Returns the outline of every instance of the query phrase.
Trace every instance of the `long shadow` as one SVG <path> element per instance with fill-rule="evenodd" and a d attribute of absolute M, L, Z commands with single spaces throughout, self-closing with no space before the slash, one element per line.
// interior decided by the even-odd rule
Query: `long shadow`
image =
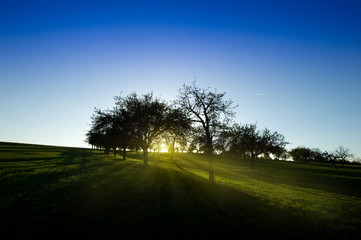
<path fill-rule="evenodd" d="M 155 165 L 144 168 L 141 163 L 127 162 L 117 165 L 117 160 L 111 161 L 101 159 L 93 159 L 92 152 L 78 152 L 68 151 L 62 155 L 65 165 L 75 163 L 85 168 L 96 168 L 102 170 L 95 176 L 91 176 L 89 180 L 42 196 L 34 196 L 34 201 L 16 204 L 11 208 L 1 212 L 1 220 L 8 221 L 2 226 L 6 233 L 10 233 L 17 237 L 39 237 L 46 236 L 49 231 L 54 235 L 65 238 L 77 236 L 83 238 L 99 238 L 103 239 L 112 238 L 130 239 L 145 237 L 175 239 L 195 237 L 202 238 L 208 237 L 228 239 L 236 237 L 245 239 L 268 238 L 276 237 L 280 239 L 305 238 L 309 237 L 323 239 L 328 238 L 359 237 L 359 232 L 341 233 L 323 224 L 313 224 L 303 217 L 307 214 L 296 208 L 281 209 L 257 198 L 248 195 L 226 186 L 215 184 L 211 184 L 205 179 L 193 174 L 175 162 L 178 169 L 164 168 Z M 48 181 L 57 181 L 65 175 L 60 175 Z M 99 161 L 98 164 L 88 166 L 89 161 Z M 80 169 L 70 170 L 69 174 L 76 174 Z M 45 181 L 49 176 L 44 175 L 44 179 L 37 179 Z"/>
<path fill-rule="evenodd" d="M 317 226 L 311 223 L 307 223 L 303 222 L 306 218 L 303 216 L 309 216 L 310 221 L 321 221 L 325 222 L 327 220 L 322 220 L 318 219 L 316 215 L 312 217 L 313 213 L 308 212 L 295 208 L 297 207 L 287 206 L 289 207 L 282 206 L 282 208 L 273 208 L 278 213 L 274 214 L 278 216 L 280 211 L 283 212 L 281 218 L 286 218 L 287 220 L 282 223 L 285 228 L 289 229 L 293 222 L 297 225 L 299 229 L 303 229 L 301 233 L 297 233 L 302 235 L 305 230 L 305 236 L 311 236 L 312 231 L 319 232 L 314 234 L 320 234 L 323 238 L 326 236 L 330 236 L 327 238 L 332 239 L 336 236 L 341 239 L 346 236 L 361 236 L 360 232 L 359 230 L 355 230 L 356 226 L 350 227 L 350 231 L 343 232 L 341 233 L 331 227 L 325 225 L 332 223 L 327 223 L 322 224 L 318 223 Z M 340 192 L 348 195 L 356 196 L 360 194 L 360 182 L 361 181 L 357 180 L 350 183 L 349 181 L 345 182 L 345 187 L 347 184 L 350 189 L 341 189 L 340 187 Z M 181 166 L 178 162 L 174 160 L 173 162 L 176 167 L 186 174 L 190 175 L 194 177 L 200 177 L 192 172 L 187 170 Z M 220 188 L 228 189 L 225 191 L 234 191 L 241 195 L 248 196 L 245 198 L 251 198 L 248 195 L 233 188 L 229 186 L 220 185 L 216 183 Z M 314 189 L 325 190 L 325 187 L 321 187 L 313 182 L 312 181 L 309 183 L 313 190 Z M 254 202 L 256 206 L 258 201 L 259 203 L 259 199 L 253 198 L 252 202 Z M 284 184 L 292 184 L 289 186 L 298 185 L 293 182 L 292 183 L 278 182 Z M 257 176 L 253 176 L 254 178 L 262 181 L 262 177 Z M 334 190 L 335 186 L 329 186 L 329 190 Z M 298 218 L 303 220 L 300 223 L 296 216 L 300 216 Z M 268 182 L 270 180 L 265 178 L 264 181 Z M 361 226 L 358 222 L 358 227 L 361 227 Z M 304 186 L 304 184 L 300 184 L 300 186 Z M 303 179 L 303 183 L 306 181 Z M 335 182 L 335 179 L 331 179 Z M 328 184 L 323 182 L 322 184 Z"/>
<path fill-rule="evenodd" d="M 361 197 L 361 169 L 355 168 L 333 170 L 331 165 L 329 169 L 324 165 L 320 165 L 320 166 L 308 164 L 301 165 L 298 163 L 292 164 L 290 163 L 282 169 L 282 165 L 278 164 L 277 166 L 279 176 L 284 176 L 284 178 L 276 177 L 269 180 L 269 174 L 258 174 L 253 176 L 255 179 L 267 182 L 271 182 L 277 184 L 286 184 L 292 186 L 299 187 L 316 189 L 316 190 L 333 192 L 345 195 Z M 273 164 L 277 164 L 275 163 L 263 161 L 262 165 L 270 165 L 267 167 L 271 168 Z M 269 171 L 269 169 L 260 169 L 263 171 Z"/>
<path fill-rule="evenodd" d="M 47 161 L 61 159 L 64 157 L 59 156 L 61 157 L 37 157 L 27 158 L 23 158 L 9 159 L 11 158 L 5 159 L 0 159 L 0 162 L 36 162 Z"/>
<path fill-rule="evenodd" d="M 179 163 L 179 162 L 174 159 L 171 159 L 172 163 L 179 169 L 183 172 L 194 177 L 198 177 L 200 178 L 199 176 L 190 171 L 183 168 Z"/>
<path fill-rule="evenodd" d="M 50 192 L 59 191 L 63 191 L 62 189 L 67 188 L 69 184 L 76 184 L 79 182 L 85 181 L 92 171 L 93 170 L 111 164 L 111 163 L 99 161 L 100 160 L 96 158 L 97 154 L 88 150 L 70 149 L 64 148 L 58 157 L 41 157 L 12 159 L 12 160 L 7 161 L 16 163 L 21 162 L 28 162 L 29 164 L 20 166 L 16 165 L 12 166 L 10 165 L 3 169 L 1 179 L 2 183 L 0 187 L 2 195 L 1 196 L 1 207 L 9 206 L 27 201 L 31 202 L 40 196 L 46 197 Z M 93 160 L 97 162 L 93 164 Z"/>
<path fill-rule="evenodd" d="M 142 237 L 146 236 L 175 238 L 180 237 L 203 237 L 208 234 L 218 238 L 230 238 L 237 234 L 247 237 L 255 238 L 264 237 L 270 238 L 274 237 L 287 239 L 301 237 L 316 237 L 337 236 L 341 234 L 321 224 L 315 225 L 304 219 L 305 213 L 295 208 L 281 209 L 270 205 L 264 201 L 240 192 L 232 188 L 210 183 L 205 179 L 195 176 L 189 177 L 189 173 L 154 167 L 147 169 L 141 168 L 133 169 L 132 175 L 142 178 L 143 187 L 138 186 L 139 182 L 133 184 L 128 182 L 124 185 L 119 183 L 120 189 L 99 200 L 95 205 L 91 204 L 83 211 L 78 212 L 83 222 L 73 222 L 75 218 L 71 214 L 72 225 L 70 232 L 81 229 L 90 236 L 105 237 Z M 103 187 L 122 181 L 123 177 L 109 177 Z"/>

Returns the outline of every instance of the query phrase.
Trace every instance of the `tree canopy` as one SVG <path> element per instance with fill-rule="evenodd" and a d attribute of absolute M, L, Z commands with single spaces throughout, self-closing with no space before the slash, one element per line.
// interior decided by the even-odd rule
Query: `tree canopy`
<path fill-rule="evenodd" d="M 285 151 L 285 146 L 289 143 L 285 141 L 285 139 L 283 135 L 277 132 L 272 132 L 266 128 L 262 130 L 258 130 L 256 124 L 249 124 L 241 125 L 235 124 L 228 134 L 230 138 L 229 143 L 229 148 L 234 151 L 236 151 L 241 154 L 250 154 L 251 160 L 251 168 L 254 169 L 254 162 L 257 156 L 261 154 L 272 154 L 279 155 Z"/>
<path fill-rule="evenodd" d="M 114 97 L 115 101 L 115 106 L 113 110 L 103 111 L 96 109 L 92 119 L 92 126 L 87 135 L 87 139 L 88 143 L 105 148 L 107 154 L 112 147 L 115 155 L 117 147 L 123 147 L 123 160 L 125 156 L 126 147 L 140 147 L 143 151 L 144 166 L 148 166 L 148 151 L 151 147 L 153 142 L 166 133 L 170 135 L 175 139 L 184 136 L 190 127 L 190 121 L 182 110 L 171 106 L 161 99 L 154 97 L 153 92 L 139 96 L 135 92 L 125 97 L 119 96 Z"/>
<path fill-rule="evenodd" d="M 160 136 L 167 131 L 176 134 L 175 128 L 180 124 L 182 115 L 175 110 L 172 110 L 170 106 L 164 101 L 158 98 L 154 97 L 153 93 L 149 93 L 141 96 L 139 96 L 134 92 L 126 97 L 115 97 L 117 107 L 130 115 L 130 119 L 133 129 L 132 133 L 134 142 L 143 149 L 144 166 L 148 166 L 148 152 L 154 140 L 155 140 Z"/>
<path fill-rule="evenodd" d="M 209 155 L 212 155 L 214 151 L 214 144 L 235 114 L 232 100 L 224 100 L 225 93 L 217 93 L 217 90 L 212 91 L 208 88 L 202 88 L 198 87 L 195 81 L 190 85 L 185 85 L 179 90 L 179 94 L 175 104 L 186 111 L 193 124 L 196 140 L 199 144 L 199 148 L 203 148 L 205 153 Z M 214 182 L 213 163 L 211 156 L 209 156 L 209 180 Z"/>
<path fill-rule="evenodd" d="M 258 129 L 256 124 L 235 124 L 231 125 L 235 115 L 233 101 L 225 99 L 226 93 L 219 93 L 214 89 L 198 87 L 195 81 L 190 85 L 183 85 L 179 90 L 179 96 L 170 104 L 150 93 L 142 95 L 132 93 L 124 97 L 120 96 L 114 97 L 115 105 L 112 110 L 102 110 L 95 108 L 90 129 L 86 135 L 86 141 L 90 144 L 104 150 L 107 155 L 113 149 L 115 157 L 117 148 L 121 148 L 123 152 L 123 160 L 125 160 L 127 149 L 142 148 L 143 154 L 144 166 L 148 166 L 148 149 L 157 149 L 162 142 L 166 142 L 168 146 L 168 151 L 173 154 L 177 146 L 189 152 L 200 152 L 208 155 L 209 173 L 209 181 L 214 182 L 213 153 L 230 153 L 251 158 L 251 166 L 253 170 L 255 161 L 261 154 L 267 157 L 271 154 L 277 158 L 288 154 L 294 161 L 311 162 L 329 162 L 333 163 L 337 161 L 343 164 L 352 156 L 346 148 L 340 147 L 333 153 L 322 152 L 318 149 L 311 149 L 303 147 L 298 147 L 288 151 L 284 148 L 288 143 L 282 134 L 268 129 Z"/>

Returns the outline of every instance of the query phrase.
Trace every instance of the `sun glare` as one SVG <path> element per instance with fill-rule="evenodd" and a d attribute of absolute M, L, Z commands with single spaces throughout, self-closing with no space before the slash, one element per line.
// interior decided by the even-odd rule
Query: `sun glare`
<path fill-rule="evenodd" d="M 166 144 L 162 143 L 160 146 L 160 152 L 168 152 L 168 148 L 167 148 Z"/>

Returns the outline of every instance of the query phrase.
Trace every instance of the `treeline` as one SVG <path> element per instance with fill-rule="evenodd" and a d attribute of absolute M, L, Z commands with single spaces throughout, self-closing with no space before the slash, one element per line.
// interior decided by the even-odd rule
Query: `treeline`
<path fill-rule="evenodd" d="M 108 155 L 112 150 L 115 156 L 117 149 L 122 149 L 124 161 L 128 150 L 142 150 L 144 166 L 148 166 L 148 150 L 157 149 L 162 141 L 166 142 L 172 155 L 176 149 L 189 152 L 199 152 L 209 155 L 209 174 L 210 182 L 214 180 L 212 155 L 216 153 L 221 154 L 234 154 L 241 157 L 247 157 L 251 159 L 251 167 L 254 168 L 255 161 L 260 155 L 267 156 L 272 155 L 279 159 L 290 156 L 296 161 L 318 161 L 325 162 L 346 159 L 332 154 L 319 154 L 316 150 L 309 151 L 304 148 L 296 148 L 289 152 L 284 148 L 288 144 L 282 134 L 266 129 L 258 129 L 256 124 L 233 124 L 235 114 L 234 110 L 237 106 L 233 105 L 233 100 L 224 100 L 225 94 L 209 88 L 201 88 L 194 82 L 190 85 L 183 85 L 179 90 L 179 94 L 176 99 L 170 103 L 156 97 L 151 93 L 139 96 L 135 92 L 124 97 L 120 96 L 115 96 L 115 106 L 110 110 L 95 109 L 90 130 L 88 131 L 86 141 L 93 146 L 104 150 Z"/>
<path fill-rule="evenodd" d="M 126 160 L 126 149 L 143 149 L 144 165 L 148 166 L 148 150 L 154 147 L 158 140 L 164 138 L 171 140 L 175 145 L 175 141 L 182 142 L 189 132 L 191 123 L 190 120 L 181 109 L 169 104 L 162 100 L 154 97 L 152 93 L 147 94 L 139 97 L 135 92 L 125 97 L 119 96 L 115 97 L 115 107 L 111 110 L 102 111 L 96 108 L 92 118 L 92 123 L 91 128 L 87 134 L 87 142 L 92 145 L 104 150 L 107 155 L 113 149 L 115 157 L 117 148 L 123 149 L 123 159 Z"/>
<path fill-rule="evenodd" d="M 326 151 L 322 152 L 318 149 L 313 149 L 305 147 L 298 147 L 293 149 L 288 152 L 288 155 L 295 161 L 300 162 L 327 163 L 331 163 L 335 169 L 336 167 L 337 169 L 336 163 L 340 163 L 342 168 L 346 163 L 360 163 L 359 159 L 355 159 L 351 162 L 349 161 L 353 156 L 348 149 L 342 146 L 339 146 L 334 152 L 330 153 Z"/>
<path fill-rule="evenodd" d="M 256 124 L 231 124 L 235 115 L 233 101 L 224 99 L 225 93 L 218 93 L 207 88 L 199 88 L 194 81 L 190 86 L 183 85 L 176 100 L 169 103 L 155 97 L 150 93 L 140 96 L 134 93 L 124 97 L 120 96 L 115 96 L 115 106 L 110 110 L 95 109 L 90 130 L 88 131 L 86 141 L 90 144 L 104 150 L 108 154 L 113 150 L 115 155 L 117 149 L 123 149 L 123 159 L 126 159 L 126 149 L 141 149 L 143 153 L 144 165 L 148 166 L 148 150 L 156 148 L 160 141 L 166 141 L 169 147 L 169 151 L 173 153 L 176 147 L 182 151 L 195 152 L 201 152 L 209 155 L 229 152 L 242 155 L 249 154 L 252 160 L 252 169 L 254 165 L 254 160 L 261 154 L 270 154 L 281 155 L 285 150 L 286 142 L 283 135 L 266 129 L 258 130 Z M 209 167 L 210 179 L 213 180 L 213 159 L 209 157 Z"/>

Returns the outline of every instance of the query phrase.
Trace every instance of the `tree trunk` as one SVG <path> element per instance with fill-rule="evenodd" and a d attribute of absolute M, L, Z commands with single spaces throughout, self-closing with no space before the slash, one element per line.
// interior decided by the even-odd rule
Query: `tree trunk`
<path fill-rule="evenodd" d="M 255 155 L 253 154 L 251 154 L 251 168 L 253 171 L 254 167 L 255 159 Z"/>
<path fill-rule="evenodd" d="M 147 167 L 148 165 L 148 148 L 144 148 L 146 149 L 143 149 L 143 155 L 144 167 Z"/>
<path fill-rule="evenodd" d="M 173 160 L 175 149 L 175 140 L 174 138 L 172 143 L 171 150 L 171 160 Z"/>
<path fill-rule="evenodd" d="M 213 158 L 213 148 L 212 139 L 209 133 L 209 131 L 206 131 L 207 140 L 206 147 L 206 155 L 208 156 L 209 174 L 209 181 L 212 183 L 214 183 L 214 175 Z"/>
<path fill-rule="evenodd" d="M 124 146 L 123 149 L 123 159 L 125 162 L 126 158 L 126 146 Z"/>
<path fill-rule="evenodd" d="M 113 148 L 114 153 L 114 157 L 116 157 L 116 147 Z"/>
<path fill-rule="evenodd" d="M 214 183 L 214 175 L 213 158 L 213 148 L 212 139 L 210 134 L 209 131 L 206 130 L 206 135 L 207 139 L 206 146 L 206 154 L 208 158 L 209 172 L 209 179 L 210 183 Z"/>

